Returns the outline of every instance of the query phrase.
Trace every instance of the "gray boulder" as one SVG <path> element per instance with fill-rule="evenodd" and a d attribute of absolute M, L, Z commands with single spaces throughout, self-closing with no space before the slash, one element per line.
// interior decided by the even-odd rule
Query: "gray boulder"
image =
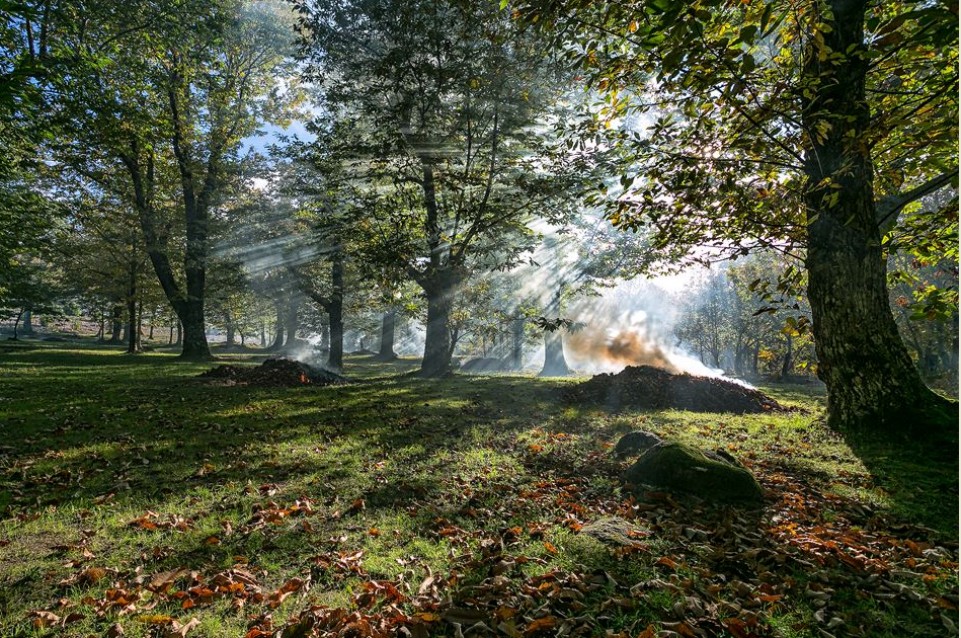
<path fill-rule="evenodd" d="M 613 516 L 602 518 L 581 527 L 580 533 L 591 537 L 609 546 L 631 546 L 640 542 L 636 536 L 642 530 L 623 518 Z"/>
<path fill-rule="evenodd" d="M 675 442 L 657 444 L 648 450 L 625 472 L 625 480 L 637 490 L 642 486 L 650 486 L 660 489 L 694 495 L 706 500 L 725 503 L 759 504 L 763 497 L 761 488 L 751 473 L 737 462 L 728 460 L 729 455 L 706 452 Z"/>
<path fill-rule="evenodd" d="M 617 443 L 614 450 L 614 455 L 618 457 L 624 457 L 642 454 L 656 445 L 662 442 L 661 438 L 650 432 L 641 430 L 629 433 L 621 437 Z"/>

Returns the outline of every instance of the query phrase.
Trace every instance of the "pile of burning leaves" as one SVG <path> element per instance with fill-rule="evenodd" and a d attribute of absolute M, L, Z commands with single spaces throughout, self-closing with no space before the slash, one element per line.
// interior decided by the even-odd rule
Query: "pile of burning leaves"
<path fill-rule="evenodd" d="M 293 360 L 279 358 L 267 360 L 257 367 L 222 365 L 198 375 L 205 379 L 220 379 L 230 384 L 251 385 L 266 387 L 294 387 L 304 385 L 312 385 L 323 386 L 346 383 L 346 379 L 338 374 Z"/>
<path fill-rule="evenodd" d="M 600 374 L 565 391 L 564 398 L 571 403 L 601 404 L 610 409 L 625 407 L 652 409 L 678 409 L 698 412 L 757 413 L 788 410 L 776 401 L 759 391 L 724 379 L 694 376 L 687 374 L 673 374 L 665 370 L 649 366 L 629 366 L 617 374 Z"/>

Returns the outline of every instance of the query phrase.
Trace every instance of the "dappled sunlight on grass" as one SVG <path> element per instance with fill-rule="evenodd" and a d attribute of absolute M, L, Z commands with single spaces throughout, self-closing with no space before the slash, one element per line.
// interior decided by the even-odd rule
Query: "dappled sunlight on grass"
<path fill-rule="evenodd" d="M 343 386 L 279 388 L 216 385 L 194 378 L 213 364 L 175 362 L 170 356 L 126 357 L 110 350 L 37 349 L 0 356 L 0 414 L 6 438 L 0 445 L 0 626 L 9 636 L 28 631 L 31 609 L 50 609 L 64 596 L 85 613 L 77 635 L 100 635 L 118 618 L 113 610 L 99 617 L 84 600 L 104 600 L 113 582 L 185 568 L 202 580 L 235 568 L 248 571 L 267 594 L 294 578 L 312 578 L 312 589 L 284 599 L 273 612 L 286 616 L 313 604 L 350 605 L 374 579 L 412 588 L 442 588 L 455 606 L 476 587 L 490 587 L 491 565 L 500 565 L 506 593 L 560 579 L 572 588 L 579 574 L 605 573 L 625 586 L 667 576 L 671 564 L 688 579 L 704 578 L 697 565 L 718 565 L 729 532 L 702 530 L 705 520 L 722 522 L 737 515 L 681 500 L 638 503 L 619 477 L 626 464 L 610 457 L 610 449 L 623 433 L 642 429 L 705 448 L 724 448 L 756 472 L 768 490 L 765 508 L 737 524 L 757 531 L 800 504 L 816 519 L 809 526 L 851 525 L 852 511 L 865 511 L 858 525 L 882 525 L 881 514 L 926 521 L 949 535 L 957 528 L 924 490 L 944 489 L 952 477 L 889 449 L 886 469 L 864 462 L 843 439 L 820 424 L 820 398 L 806 399 L 801 388 L 791 397 L 809 411 L 741 416 L 670 411 L 609 413 L 594 406 L 564 404 L 559 391 L 576 381 L 505 375 L 477 377 L 457 375 L 439 382 L 390 374 L 412 363 L 382 365 L 349 357 L 347 373 L 363 381 Z M 226 599 L 146 595 L 167 615 L 196 614 L 213 635 L 244 635 L 249 620 Z M 593 616 L 609 618 L 608 629 L 659 621 L 685 596 L 646 594 L 616 615 L 597 606 L 609 597 L 631 597 L 621 585 L 598 582 L 599 591 L 586 599 Z M 577 531 L 586 522 L 615 514 L 633 520 L 649 534 L 621 553 Z M 151 625 L 121 619 L 129 636 L 150 636 Z M 761 536 L 755 541 L 780 552 L 790 544 L 779 536 Z M 788 605 L 780 614 L 812 616 L 812 609 Z M 102 580 L 84 569 L 110 569 Z M 905 471 L 917 481 L 900 483 Z M 57 583 L 74 578 L 66 590 Z"/>

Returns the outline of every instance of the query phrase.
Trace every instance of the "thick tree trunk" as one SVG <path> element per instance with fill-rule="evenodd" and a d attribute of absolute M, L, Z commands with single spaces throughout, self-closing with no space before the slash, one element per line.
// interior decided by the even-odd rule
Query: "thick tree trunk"
<path fill-rule="evenodd" d="M 338 254 L 331 261 L 332 290 L 327 308 L 330 327 L 330 345 L 327 363 L 328 368 L 336 372 L 342 371 L 343 365 L 343 351 L 344 331 L 343 314 L 344 276 L 343 257 Z"/>
<path fill-rule="evenodd" d="M 420 371 L 422 377 L 439 377 L 450 373 L 452 356 L 450 331 L 448 324 L 454 296 L 461 279 L 448 269 L 434 273 L 421 283 L 427 298 L 427 317 L 424 354 Z"/>
<path fill-rule="evenodd" d="M 806 54 L 802 81 L 814 90 L 803 111 L 803 125 L 810 134 L 805 155 L 806 188 L 805 196 L 808 218 L 808 245 L 806 262 L 809 278 L 808 289 L 818 361 L 818 374 L 828 389 L 828 422 L 838 428 L 884 428 L 906 435 L 930 434 L 934 423 L 948 419 L 956 427 L 957 405 L 953 417 L 948 416 L 950 405 L 925 387 L 903 344 L 890 309 L 886 281 L 886 260 L 883 254 L 873 190 L 873 164 L 865 133 L 871 117 L 865 98 L 865 82 L 869 61 L 864 45 L 865 0 L 828 0 L 821 20 L 832 28 L 822 32 L 824 42 L 833 53 L 820 56 L 812 37 Z"/>
<path fill-rule="evenodd" d="M 568 365 L 564 354 L 562 333 L 563 327 L 551 332 L 546 330 L 544 334 L 545 355 L 545 359 L 543 367 L 538 376 L 546 377 L 565 376 L 571 375 L 571 371 Z"/>
<path fill-rule="evenodd" d="M 182 322 L 178 319 L 176 323 L 176 337 L 175 346 L 181 346 L 183 342 L 183 326 Z"/>
<path fill-rule="evenodd" d="M 286 335 L 286 340 L 284 343 L 284 348 L 289 350 L 297 347 L 297 339 L 296 335 L 299 328 L 299 311 L 302 300 L 299 294 L 294 294 L 290 299 L 285 323 Z"/>
<path fill-rule="evenodd" d="M 545 358 L 543 367 L 539 375 L 544 377 L 565 376 L 571 375 L 571 371 L 566 361 L 563 346 L 563 327 L 558 327 L 555 331 L 544 331 Z M 563 290 L 559 285 L 547 309 L 547 316 L 552 319 L 561 317 L 561 306 Z"/>
<path fill-rule="evenodd" d="M 228 309 L 225 313 L 226 335 L 226 346 L 231 346 L 235 345 L 236 335 L 235 325 L 231 314 Z"/>
<path fill-rule="evenodd" d="M 181 358 L 199 360 L 210 359 L 211 355 L 205 332 L 205 323 L 203 299 L 190 299 L 184 305 L 184 316 L 182 317 L 183 331 Z"/>
<path fill-rule="evenodd" d="M 525 319 L 522 317 L 513 320 L 512 325 L 511 363 L 512 370 L 521 370 L 523 366 L 523 351 L 525 332 Z"/>
<path fill-rule="evenodd" d="M 383 313 L 380 335 L 380 343 L 377 358 L 382 361 L 391 361 L 397 358 L 394 348 L 397 313 L 395 309 L 392 308 Z"/>
<path fill-rule="evenodd" d="M 123 319 L 123 305 L 119 304 L 114 304 L 111 309 L 111 338 L 109 339 L 109 343 L 122 343 Z"/>
<path fill-rule="evenodd" d="M 283 306 L 279 302 L 275 304 L 276 314 L 274 336 L 274 341 L 268 349 L 272 351 L 280 350 L 283 346 L 285 334 L 285 315 Z"/>

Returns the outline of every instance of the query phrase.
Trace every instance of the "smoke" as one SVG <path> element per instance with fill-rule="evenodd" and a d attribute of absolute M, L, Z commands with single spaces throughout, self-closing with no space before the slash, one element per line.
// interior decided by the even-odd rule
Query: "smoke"
<path fill-rule="evenodd" d="M 609 331 L 596 331 L 589 328 L 567 336 L 565 340 L 565 352 L 575 363 L 579 361 L 587 362 L 595 367 L 612 368 L 622 368 L 629 365 L 645 365 L 657 367 L 676 373 L 680 371 L 658 344 L 649 341 L 641 334 L 630 329 L 623 329 L 611 335 Z"/>
<path fill-rule="evenodd" d="M 565 354 L 571 367 L 582 373 L 618 372 L 627 366 L 647 365 L 663 369 L 673 373 L 688 373 L 700 376 L 720 376 L 722 371 L 708 367 L 681 348 L 674 334 L 674 326 L 679 318 L 681 305 L 678 293 L 673 293 L 662 286 L 658 280 L 637 279 L 622 282 L 614 287 L 603 290 L 598 296 L 584 297 L 571 304 L 563 314 L 582 326 L 579 330 L 564 335 Z M 669 285 L 676 290 L 681 290 L 673 280 Z"/>

